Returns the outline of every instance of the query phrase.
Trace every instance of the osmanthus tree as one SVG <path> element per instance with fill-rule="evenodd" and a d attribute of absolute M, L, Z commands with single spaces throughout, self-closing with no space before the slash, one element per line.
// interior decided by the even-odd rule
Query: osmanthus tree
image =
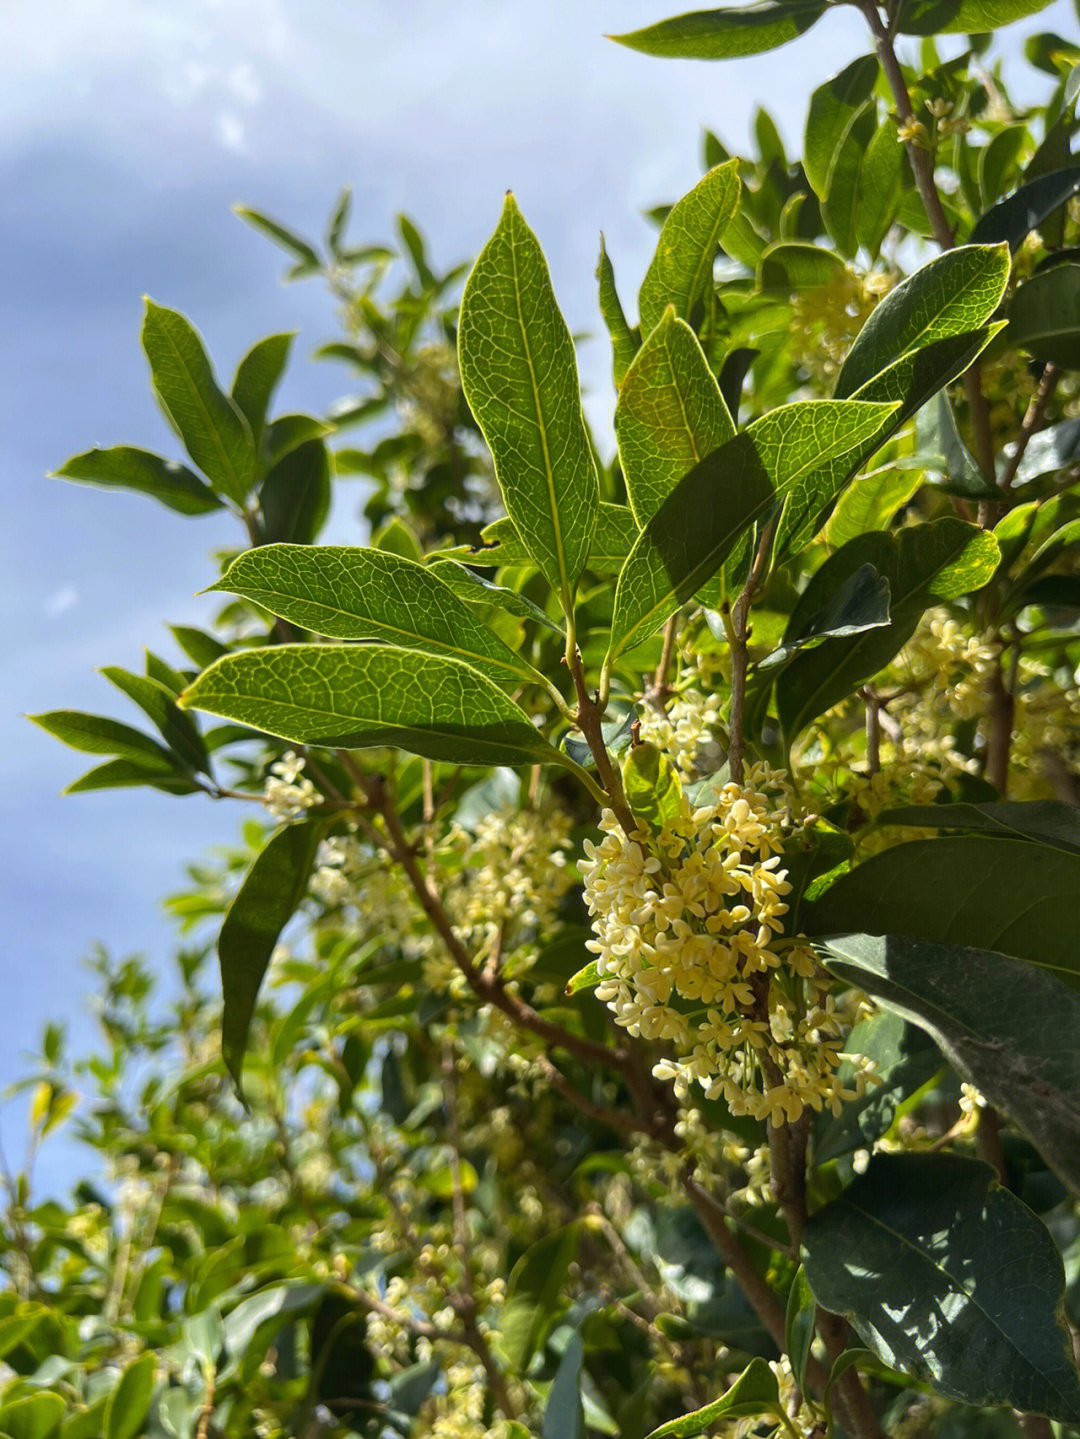
<path fill-rule="evenodd" d="M 1071 153 L 1080 48 L 1050 32 L 1026 42 L 1050 98 L 1019 108 L 982 33 L 1040 8 L 1028 0 L 865 0 L 869 51 L 812 93 L 802 160 L 790 160 L 767 113 L 755 117 L 756 156 L 734 157 L 710 134 L 703 180 L 666 211 L 631 323 L 602 253 L 599 304 L 612 339 L 617 454 L 602 460 L 583 418 L 575 357 L 538 242 L 511 196 L 460 294 L 403 221 L 410 276 L 391 287 L 392 251 L 346 247 L 344 200 L 321 247 L 246 212 L 340 296 L 347 337 L 325 353 L 358 371 L 361 391 L 326 418 L 269 415 L 290 337 L 255 344 L 226 394 L 187 319 L 149 303 L 142 335 L 156 393 L 191 465 L 125 448 L 89 451 L 62 467 L 67 478 L 143 490 L 182 513 L 233 512 L 242 544 L 207 581 L 225 599 L 215 633 L 174 628 L 184 659 L 104 672 L 157 730 L 67 711 L 36 717 L 48 731 L 102 761 L 70 789 L 137 785 L 255 805 L 238 850 L 194 867 L 171 907 L 189 934 L 167 1004 L 141 962 L 100 960 L 102 1047 L 74 1060 L 53 1028 L 31 1078 L 34 1144 L 64 1120 L 102 1157 L 110 1183 L 39 1203 L 27 1169 L 9 1177 L 0 1303 L 1 1433 L 16 1436 L 410 1435 L 595 1436 L 1059 1435 L 1080 1425 L 1075 1325 L 1080 1321 L 1080 566 L 1080 162 Z M 721 59 L 776 47 L 822 18 L 822 0 L 769 0 L 670 20 L 621 39 L 653 54 Z M 369 546 L 319 546 L 333 475 L 374 477 Z M 207 977 L 207 925 L 215 929 L 222 984 Z M 366 448 L 337 443 L 348 422 L 363 423 Z"/>

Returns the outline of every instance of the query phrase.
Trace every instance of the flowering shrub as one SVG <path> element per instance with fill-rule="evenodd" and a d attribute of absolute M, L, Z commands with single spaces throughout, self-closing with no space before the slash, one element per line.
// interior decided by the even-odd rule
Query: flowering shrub
<path fill-rule="evenodd" d="M 182 658 L 104 671 L 157 733 L 100 716 L 51 711 L 36 721 L 99 763 L 70 790 L 136 785 L 249 806 L 240 849 L 190 869 L 188 887 L 167 901 L 184 933 L 171 1004 L 158 1003 L 146 964 L 97 957 L 103 1042 L 92 1057 L 72 1056 L 51 1027 L 30 1084 L 34 1147 L 62 1123 L 96 1151 L 106 1178 L 61 1202 L 35 1199 L 31 1166 L 8 1176 L 0 1302 L 0 1433 L 21 1436 L 401 1435 L 641 1439 L 704 1434 L 1057 1436 L 1080 1424 L 1080 1106 L 1080 485 L 1080 165 L 1072 154 L 1080 47 L 1048 32 L 1025 45 L 1050 94 L 1040 109 L 1016 109 L 982 32 L 1038 11 L 1042 0 L 865 0 L 872 50 L 813 92 L 801 161 L 760 111 L 753 157 L 733 157 L 709 134 L 704 178 L 668 210 L 630 321 L 602 252 L 599 303 L 612 342 L 617 452 L 602 461 L 582 413 L 574 350 L 538 243 L 512 198 L 473 268 L 437 273 L 412 222 L 399 222 L 409 273 L 395 290 L 393 250 L 346 245 L 347 195 L 331 217 L 326 252 L 255 212 L 243 212 L 337 294 L 346 335 L 321 352 L 358 373 L 363 392 L 323 417 L 269 415 L 290 338 L 260 340 L 224 392 L 189 321 L 149 302 L 142 336 L 156 391 L 192 466 L 123 447 L 74 456 L 67 479 L 139 489 L 188 516 L 226 508 L 246 541 L 213 578 L 224 601 L 214 633 L 175 628 Z M 621 41 L 655 55 L 719 60 L 784 44 L 821 18 L 825 4 L 773 0 L 660 22 Z M 335 476 L 368 476 L 367 546 L 318 546 Z M 942 60 L 931 31 L 959 37 Z"/>

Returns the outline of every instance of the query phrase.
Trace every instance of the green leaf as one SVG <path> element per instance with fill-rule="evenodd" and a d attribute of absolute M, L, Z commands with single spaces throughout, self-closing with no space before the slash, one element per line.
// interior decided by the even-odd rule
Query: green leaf
<path fill-rule="evenodd" d="M 598 573 L 618 573 L 640 532 L 629 507 L 601 501 L 587 567 Z M 470 563 L 497 566 L 514 565 L 533 562 L 510 518 L 504 518 L 489 524 L 482 532 L 482 539 L 489 548 L 475 551 L 470 557 Z"/>
<path fill-rule="evenodd" d="M 959 1074 L 1016 1124 L 1063 1182 L 1080 1194 L 1080 1048 L 1061 1037 L 1080 1034 L 1080 995 L 1049 974 L 1018 959 L 985 950 L 891 937 L 857 935 L 825 943 L 826 966 L 839 977 L 867 991 L 878 1003 L 927 1032 Z"/>
<path fill-rule="evenodd" d="M 524 220 L 512 195 L 508 195 L 499 225 L 479 257 L 464 287 L 459 324 L 459 357 L 463 392 L 490 448 L 506 509 L 528 550 L 560 598 L 565 612 L 571 613 L 577 581 L 586 564 L 596 523 L 599 489 L 595 462 L 584 422 L 573 342 L 554 295 L 540 244 Z"/>
<path fill-rule="evenodd" d="M 216 659 L 229 652 L 228 647 L 211 635 L 191 626 L 174 625 L 168 627 L 179 646 L 190 660 L 201 669 L 209 666 Z"/>
<path fill-rule="evenodd" d="M 315 250 L 305 241 L 293 232 L 259 211 L 240 205 L 233 205 L 233 213 L 282 247 L 301 263 L 286 277 L 292 279 L 305 272 L 314 273 L 321 269 L 321 262 Z"/>
<path fill-rule="evenodd" d="M 630 505 L 639 527 L 652 517 L 677 484 L 692 467 L 734 436 L 735 428 L 712 371 L 693 330 L 668 306 L 658 324 L 651 330 L 626 373 L 619 396 L 615 422 L 620 460 Z"/>
<path fill-rule="evenodd" d="M 0 1404 L 0 1431 L 6 1439 L 51 1439 L 55 1435 L 66 1412 L 65 1401 L 59 1394 L 47 1391 Z"/>
<path fill-rule="evenodd" d="M 1010 303 L 1006 340 L 1010 345 L 1025 351 L 1040 361 L 1073 370 L 1080 368 L 1080 263 L 1062 263 L 1033 275 L 1017 288 Z"/>
<path fill-rule="evenodd" d="M 107 1403 L 104 1416 L 104 1439 L 137 1439 L 142 1432 L 153 1392 L 155 1379 L 155 1356 L 151 1353 L 145 1353 L 126 1368 Z"/>
<path fill-rule="evenodd" d="M 423 550 L 418 537 L 412 527 L 399 517 L 395 516 L 380 530 L 373 537 L 373 545 L 377 550 L 419 563 L 424 559 Z"/>
<path fill-rule="evenodd" d="M 948 517 L 932 522 L 902 529 L 895 535 L 877 531 L 855 538 L 823 563 L 792 612 L 789 629 L 798 634 L 821 603 L 820 597 L 840 588 L 868 564 L 889 581 L 891 623 L 887 628 L 869 627 L 846 638 L 826 639 L 817 649 L 796 655 L 777 681 L 777 713 L 788 744 L 813 720 L 886 666 L 914 632 L 922 613 L 936 599 L 954 598 L 981 587 L 992 577 L 1000 556 L 994 538 L 976 526 Z"/>
<path fill-rule="evenodd" d="M 724 1418 L 755 1417 L 759 1415 L 779 1416 L 780 1402 L 776 1376 L 765 1359 L 759 1357 L 754 1359 L 726 1393 L 711 1403 L 695 1411 L 663 1424 L 649 1433 L 646 1439 L 692 1439 L 708 1430 L 712 1424 Z"/>
<path fill-rule="evenodd" d="M 887 528 L 895 514 L 909 501 L 922 484 L 922 477 L 919 472 L 884 466 L 854 480 L 840 496 L 824 530 L 824 538 L 831 548 L 837 549 L 860 534 Z"/>
<path fill-rule="evenodd" d="M 878 817 L 882 826 L 898 825 L 925 828 L 942 828 L 981 832 L 1004 837 L 1028 839 L 1040 844 L 1080 854 L 1080 809 L 1073 805 L 1058 801 L 996 801 L 983 804 L 959 803 L 909 806 L 887 810 Z"/>
<path fill-rule="evenodd" d="M 717 59 L 738 58 L 778 48 L 810 29 L 825 12 L 825 0 L 760 0 L 752 5 L 691 13 L 673 18 L 636 31 L 609 37 L 617 42 L 637 51 L 662 58 Z"/>
<path fill-rule="evenodd" d="M 296 449 L 310 441 L 324 439 L 334 432 L 334 426 L 311 416 L 300 414 L 287 414 L 268 424 L 264 430 L 263 444 L 265 467 L 270 471 Z"/>
<path fill-rule="evenodd" d="M 822 215 L 828 232 L 843 255 L 852 260 L 858 250 L 857 219 L 861 204 L 861 175 L 863 163 L 876 128 L 876 103 L 870 99 L 855 115 L 834 158 L 828 196 L 822 204 Z"/>
<path fill-rule="evenodd" d="M 300 545 L 312 545 L 323 525 L 330 509 L 331 491 L 328 454 L 323 440 L 309 440 L 290 451 L 270 469 L 259 490 L 259 502 L 264 537 L 267 543 L 290 542 Z"/>
<path fill-rule="evenodd" d="M 255 1010 L 259 988 L 281 933 L 304 896 L 324 827 L 320 822 L 286 824 L 272 835 L 248 871 L 227 912 L 217 943 L 223 990 L 222 1057 L 239 1088 L 249 1029 Z"/>
<path fill-rule="evenodd" d="M 821 897 L 801 910 L 800 922 L 809 936 L 857 933 L 886 934 L 974 947 L 1011 955 L 1052 972 L 1068 983 L 1080 983 L 1080 954 L 1077 950 L 1074 917 L 1080 896 L 1080 856 L 1023 840 L 993 838 L 977 834 L 910 841 L 874 855 L 837 879 Z"/>
<path fill-rule="evenodd" d="M 85 753 L 131 757 L 137 759 L 149 757 L 171 768 L 172 764 L 167 751 L 150 737 L 121 722 L 106 717 L 65 710 L 26 716 L 30 720 L 70 747 Z"/>
<path fill-rule="evenodd" d="M 681 480 L 638 537 L 618 578 L 608 661 L 653 633 L 673 611 L 690 599 L 723 564 L 742 535 L 780 501 L 784 509 L 778 529 L 800 527 L 829 502 L 870 451 L 891 413 L 890 407 L 811 400 L 773 409 L 701 462 Z"/>
<path fill-rule="evenodd" d="M 712 282 L 713 268 L 722 235 L 737 211 L 741 187 L 737 160 L 730 160 L 710 170 L 695 187 L 672 207 L 662 227 L 656 250 L 647 270 L 639 292 L 639 306 L 642 334 L 645 339 L 661 320 L 668 305 L 674 305 L 678 318 L 689 321 L 694 304 Z"/>
<path fill-rule="evenodd" d="M 200 337 L 184 316 L 158 305 L 147 299 L 141 340 L 150 365 L 155 392 L 195 464 L 202 470 L 216 490 L 239 504 L 243 502 L 255 478 L 256 452 L 251 430 L 240 409 L 218 387 Z"/>
<path fill-rule="evenodd" d="M 896 26 L 900 33 L 923 35 L 966 33 L 981 33 L 999 28 L 1036 13 L 1045 8 L 1053 0 L 909 0 L 899 8 Z"/>
<path fill-rule="evenodd" d="M 800 650 L 828 638 L 845 638 L 890 624 L 890 581 L 868 562 L 858 566 L 837 582 L 831 573 L 820 579 L 821 569 L 812 576 L 789 621 L 781 645 L 757 665 L 759 671 L 770 669 L 783 663 Z"/>
<path fill-rule="evenodd" d="M 1027 126 L 1018 124 L 1006 126 L 993 135 L 979 155 L 978 179 L 981 204 L 984 212 L 1000 197 L 1006 187 L 1010 175 L 1015 171 L 1027 144 Z"/>
<path fill-rule="evenodd" d="M 898 407 L 891 429 L 896 430 L 931 397 L 966 371 L 1006 323 L 1002 321 L 974 331 L 936 341 L 926 347 L 908 352 L 860 387 L 854 398 L 897 403 Z"/>
<path fill-rule="evenodd" d="M 150 495 L 174 511 L 189 515 L 203 514 L 221 508 L 221 501 L 203 481 L 185 466 L 134 447 L 120 446 L 107 449 L 93 449 L 73 457 L 54 472 L 56 476 L 83 483 L 127 489 Z"/>
<path fill-rule="evenodd" d="M 812 1288 L 821 1306 L 846 1315 L 863 1342 L 888 1365 L 927 1381 L 944 1396 L 969 1404 L 1002 1404 L 1074 1423 L 1080 1416 L 1080 1385 L 1067 1333 L 1059 1319 L 1065 1285 L 1061 1259 L 1045 1227 L 1015 1196 L 1001 1187 L 991 1166 L 943 1154 L 875 1155 L 868 1169 L 839 1198 L 810 1218 L 803 1239 L 803 1262 Z"/>
<path fill-rule="evenodd" d="M 616 390 L 620 387 L 640 344 L 640 335 L 635 333 L 627 321 L 617 290 L 613 266 L 606 250 L 602 234 L 600 252 L 596 274 L 598 285 L 600 310 L 611 340 L 613 356 L 613 374 Z"/>
<path fill-rule="evenodd" d="M 296 743 L 349 748 L 391 746 L 452 764 L 515 765 L 571 762 L 551 747 L 523 712 L 492 681 L 461 662 L 434 654 L 375 644 L 369 645 L 284 645 L 225 656 L 202 674 L 181 699 L 184 705 L 213 713 Z"/>
<path fill-rule="evenodd" d="M 66 795 L 96 791 L 102 789 L 146 786 L 168 793 L 181 795 L 199 792 L 200 788 L 191 778 L 190 773 L 163 753 L 161 757 L 143 756 L 120 757 L 97 766 L 66 786 L 62 792 Z"/>
<path fill-rule="evenodd" d="M 594 960 L 571 976 L 565 987 L 565 994 L 570 995 L 594 989 L 601 983 L 603 978 L 598 969 L 598 963 Z"/>
<path fill-rule="evenodd" d="M 805 1389 L 805 1375 L 812 1344 L 815 1337 L 816 1303 L 803 1269 L 800 1265 L 789 1291 L 785 1321 L 785 1351 L 789 1358 L 796 1383 L 800 1389 Z"/>
<path fill-rule="evenodd" d="M 815 1163 L 822 1164 L 860 1148 L 872 1150 L 877 1139 L 889 1131 L 902 1107 L 944 1069 L 942 1056 L 920 1028 L 907 1024 L 893 1013 L 884 1010 L 853 1027 L 845 1043 L 845 1053 L 873 1059 L 880 1083 L 869 1086 L 861 1098 L 845 1102 L 838 1116 L 825 1110 L 816 1118 L 813 1134 Z M 838 1074 L 846 1085 L 856 1074 L 854 1062 L 845 1058 Z"/>
<path fill-rule="evenodd" d="M 542 1435 L 544 1439 L 587 1439 L 581 1392 L 581 1376 L 584 1357 L 584 1347 L 580 1334 L 575 1331 L 569 1337 L 553 1381 L 545 1407 Z"/>
<path fill-rule="evenodd" d="M 559 1310 L 563 1286 L 577 1254 L 580 1236 L 579 1225 L 571 1224 L 545 1236 L 527 1250 L 512 1270 L 508 1283 L 506 1299 L 499 1318 L 502 1346 L 513 1369 L 522 1374 Z"/>
<path fill-rule="evenodd" d="M 786 296 L 799 291 L 825 286 L 845 269 L 844 261 L 832 251 L 809 243 L 784 241 L 772 245 L 763 252 L 757 267 L 757 289 L 762 292 L 775 292 Z"/>
<path fill-rule="evenodd" d="M 1080 459 L 1080 417 L 1075 417 L 1048 427 L 1032 436 L 1028 443 L 1016 472 L 1015 485 L 1024 485 L 1049 474 L 1059 473 Z"/>
<path fill-rule="evenodd" d="M 232 401 L 246 419 L 258 449 L 271 398 L 285 370 L 295 333 L 282 333 L 269 336 L 257 342 L 242 359 L 237 369 L 231 389 Z"/>
<path fill-rule="evenodd" d="M 803 163 L 806 176 L 819 199 L 825 199 L 829 192 L 832 173 L 837 154 L 857 112 L 870 97 L 878 76 L 877 56 L 869 55 L 858 58 L 815 90 L 811 96 L 805 129 Z"/>
<path fill-rule="evenodd" d="M 948 250 L 908 277 L 882 300 L 863 327 L 844 362 L 837 380 L 835 393 L 838 398 L 851 396 L 901 358 L 936 342 L 975 332 L 989 320 L 1003 296 L 1011 268 L 1006 246 L 972 245 Z"/>
<path fill-rule="evenodd" d="M 630 748 L 623 762 L 622 771 L 627 800 L 633 813 L 655 832 L 661 830 L 668 821 L 678 816 L 681 806 L 682 787 L 676 770 L 669 758 L 652 744 L 642 742 Z"/>
<path fill-rule="evenodd" d="M 985 213 L 976 223 L 971 232 L 970 244 L 1006 242 L 1014 253 L 1031 231 L 1036 229 L 1067 202 L 1069 198 L 1080 190 L 1080 163 L 1040 175 L 1024 184 Z"/>
<path fill-rule="evenodd" d="M 875 130 L 869 142 L 861 165 L 859 177 L 858 205 L 855 216 L 855 231 L 858 242 L 876 259 L 896 216 L 898 203 L 905 181 L 910 172 L 904 149 L 891 122 L 887 120 Z"/>
<path fill-rule="evenodd" d="M 269 545 L 241 553 L 212 589 L 243 595 L 306 630 L 344 640 L 375 640 L 460 660 L 499 683 L 543 683 L 533 668 L 500 640 L 440 578 L 437 566 L 426 566 L 396 554 L 367 548 L 336 546 Z"/>
<path fill-rule="evenodd" d="M 143 710 L 153 723 L 174 755 L 187 767 L 197 773 L 210 774 L 209 756 L 197 726 L 191 717 L 178 707 L 171 693 L 155 680 L 129 672 L 117 666 L 102 667 L 101 673 Z"/>
<path fill-rule="evenodd" d="M 555 633 L 561 633 L 560 627 L 542 610 L 524 595 L 508 587 L 499 585 L 477 574 L 466 565 L 455 561 L 433 558 L 426 567 L 467 604 L 482 608 L 490 606 L 495 607 L 524 620 L 532 620 Z"/>
<path fill-rule="evenodd" d="M 935 471 L 938 478 L 928 476 L 927 481 L 946 493 L 972 499 L 1001 499 L 1001 494 L 997 487 L 988 482 L 960 435 L 948 396 L 941 391 L 920 412 L 916 421 L 916 452 L 910 463 Z"/>

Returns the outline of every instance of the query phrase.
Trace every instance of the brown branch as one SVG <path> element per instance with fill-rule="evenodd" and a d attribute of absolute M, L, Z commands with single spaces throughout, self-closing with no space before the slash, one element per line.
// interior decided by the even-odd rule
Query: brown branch
<path fill-rule="evenodd" d="M 1039 426 L 1057 383 L 1060 372 L 1054 364 L 1048 363 L 1044 367 L 1039 383 L 1027 407 L 1013 453 L 1008 459 L 999 482 L 1001 490 L 1007 494 L 1011 489 L 1030 440 Z"/>
<path fill-rule="evenodd" d="M 602 724 L 602 710 L 597 698 L 589 695 L 579 651 L 575 650 L 569 662 L 578 702 L 576 722 L 591 751 L 600 781 L 606 790 L 611 808 L 628 838 L 639 832 L 642 828 L 631 811 L 626 800 L 620 774 L 611 761 L 603 735 Z"/>

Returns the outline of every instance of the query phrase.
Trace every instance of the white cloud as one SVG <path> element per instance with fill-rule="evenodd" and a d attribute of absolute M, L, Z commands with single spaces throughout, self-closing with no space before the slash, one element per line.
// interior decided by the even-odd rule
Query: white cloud
<path fill-rule="evenodd" d="M 73 585 L 66 585 L 53 593 L 46 601 L 44 607 L 44 614 L 50 618 L 58 618 L 74 607 L 78 603 L 79 595 L 78 588 Z"/>

